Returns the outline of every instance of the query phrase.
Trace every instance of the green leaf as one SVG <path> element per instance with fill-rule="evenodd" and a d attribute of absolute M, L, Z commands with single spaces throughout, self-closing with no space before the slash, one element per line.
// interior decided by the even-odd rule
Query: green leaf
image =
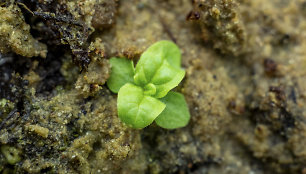
<path fill-rule="evenodd" d="M 154 97 L 159 98 L 164 97 L 167 93 L 169 91 L 178 85 L 183 78 L 186 73 L 180 68 L 181 60 L 181 54 L 179 49 L 173 42 L 167 41 L 161 41 L 156 43 L 151 46 L 142 54 L 140 59 L 136 66 L 134 80 L 136 84 L 143 87 L 150 83 L 156 85 L 157 91 Z"/>
<path fill-rule="evenodd" d="M 181 67 L 181 52 L 178 46 L 174 43 L 170 41 L 164 40 L 162 41 L 156 42 L 156 43 L 149 47 L 146 51 L 147 52 L 161 52 L 163 57 L 174 67 L 179 68 Z"/>
<path fill-rule="evenodd" d="M 151 95 L 151 96 L 156 94 L 156 86 L 154 84 L 150 83 L 148 84 L 144 87 L 144 94 L 147 95 Z"/>
<path fill-rule="evenodd" d="M 190 119 L 190 115 L 188 107 L 184 97 L 182 94 L 175 92 L 169 92 L 165 97 L 161 99 L 162 102 L 166 104 L 166 108 L 163 111 L 155 120 L 156 124 L 163 128 L 168 129 L 173 129 L 183 127 L 187 125 Z"/>
<path fill-rule="evenodd" d="M 134 69 L 133 61 L 123 58 L 116 58 L 114 57 L 110 59 L 111 68 L 111 72 L 110 77 L 107 82 L 107 85 L 112 92 L 117 93 L 121 87 L 127 83 L 133 83 Z"/>
<path fill-rule="evenodd" d="M 156 92 L 155 95 L 152 96 L 156 98 L 161 98 L 165 96 L 166 96 L 169 91 L 177 86 L 181 82 L 185 75 L 185 71 L 184 70 L 175 68 L 169 65 L 170 64 L 166 61 L 165 60 L 163 64 L 160 68 L 155 74 L 151 81 L 152 84 L 155 84 L 156 88 Z"/>
<path fill-rule="evenodd" d="M 144 92 L 142 88 L 132 84 L 129 83 L 120 88 L 118 95 L 117 103 L 118 111 L 118 115 L 121 120 L 121 121 L 134 128 L 139 128 L 137 129 L 143 128 L 151 124 L 158 115 L 165 109 L 166 105 L 157 99 L 150 96 L 144 95 Z"/>

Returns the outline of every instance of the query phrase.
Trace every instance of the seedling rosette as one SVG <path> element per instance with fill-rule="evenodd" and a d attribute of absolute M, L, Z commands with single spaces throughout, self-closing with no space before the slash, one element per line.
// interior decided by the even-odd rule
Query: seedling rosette
<path fill-rule="evenodd" d="M 131 127 L 139 129 L 143 128 L 151 124 L 155 120 L 156 124 L 163 128 L 172 129 L 183 127 L 188 124 L 190 117 L 188 106 L 183 95 L 177 92 L 170 91 L 174 88 L 181 82 L 185 75 L 185 71 L 181 67 L 181 54 L 180 50 L 173 42 L 167 41 L 159 41 L 148 48 L 141 56 L 135 68 L 134 67 L 133 61 L 123 58 L 116 58 L 114 57 L 110 59 L 111 69 L 111 74 L 107 84 L 110 90 L 115 93 L 118 93 L 117 105 L 119 119 Z"/>

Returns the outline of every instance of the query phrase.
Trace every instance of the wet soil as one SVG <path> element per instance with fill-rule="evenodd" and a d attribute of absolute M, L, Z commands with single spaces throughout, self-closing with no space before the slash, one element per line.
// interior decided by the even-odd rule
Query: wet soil
<path fill-rule="evenodd" d="M 77 0 L 6 1 L 1 0 L 0 8 L 0 172 L 5 173 L 172 173 L 212 174 L 217 173 L 253 174 L 276 173 L 282 174 L 293 173 L 306 174 L 306 2 L 302 0 L 285 1 L 281 0 L 268 1 L 222 0 Z M 153 124 L 141 130 L 134 130 L 121 123 L 117 115 L 116 94 L 111 93 L 105 84 L 110 74 L 109 58 L 116 56 L 129 58 L 136 62 L 143 51 L 158 40 L 171 40 L 177 44 L 182 52 L 182 65 L 187 73 L 182 83 L 177 88 L 186 98 L 191 115 L 190 123 L 184 128 L 173 130 L 165 130 Z"/>

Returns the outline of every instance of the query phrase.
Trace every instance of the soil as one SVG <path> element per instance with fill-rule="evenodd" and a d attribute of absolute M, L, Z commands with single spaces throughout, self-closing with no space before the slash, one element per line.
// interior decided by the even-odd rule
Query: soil
<path fill-rule="evenodd" d="M 281 0 L 268 1 L 264 0 L 249 1 L 245 0 L 44 0 L 37 1 L 12 0 L 0 0 L 0 173 L 139 173 L 242 174 L 287 173 L 306 174 L 306 1 L 302 0 L 285 1 Z M 170 40 L 176 43 L 182 51 L 182 66 L 186 71 L 186 76 L 176 90 L 184 94 L 191 114 L 191 120 L 186 127 L 173 130 L 163 129 L 154 124 L 140 130 L 129 128 L 120 121 L 117 115 L 116 100 L 117 96 L 109 90 L 105 84 L 110 74 L 109 58 L 114 57 L 125 57 L 137 62 L 142 52 L 152 44 L 161 40 Z"/>

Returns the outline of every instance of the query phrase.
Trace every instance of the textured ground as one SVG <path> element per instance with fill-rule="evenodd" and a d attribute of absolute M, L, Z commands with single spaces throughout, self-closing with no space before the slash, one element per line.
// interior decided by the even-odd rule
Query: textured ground
<path fill-rule="evenodd" d="M 238 174 L 289 173 L 306 174 L 306 1 L 302 0 L 285 1 L 281 0 L 266 1 L 228 0 L 83 0 L 59 0 L 21 1 L 0 1 L 0 171 L 4 173 L 176 173 Z M 117 117 L 116 108 L 116 95 L 111 93 L 105 85 L 110 72 L 108 59 L 113 56 L 124 56 L 136 61 L 144 50 L 153 43 L 162 39 L 172 40 L 181 48 L 183 66 L 187 72 L 186 77 L 177 89 L 185 95 L 191 114 L 191 120 L 187 127 L 170 131 L 159 128 L 154 124 L 142 130 L 134 130 L 123 125 Z"/>

